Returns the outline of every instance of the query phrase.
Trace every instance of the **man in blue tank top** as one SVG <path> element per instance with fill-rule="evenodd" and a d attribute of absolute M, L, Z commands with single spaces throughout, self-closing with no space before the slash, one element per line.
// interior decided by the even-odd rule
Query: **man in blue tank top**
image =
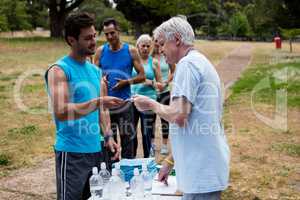
<path fill-rule="evenodd" d="M 56 127 L 56 141 L 54 147 L 55 151 L 57 190 L 57 200 L 75 200 L 88 199 L 90 195 L 89 186 L 89 179 L 92 167 L 99 166 L 102 158 L 101 149 L 101 134 L 99 122 L 103 121 L 108 125 L 109 116 L 102 113 L 106 109 L 122 105 L 124 101 L 115 97 L 103 96 L 102 90 L 106 84 L 101 84 L 101 80 L 102 72 L 94 65 L 87 61 L 87 57 L 95 54 L 96 40 L 95 42 L 96 32 L 94 26 L 94 20 L 88 13 L 78 13 L 68 16 L 65 23 L 65 39 L 71 49 L 70 53 L 59 60 L 47 70 L 45 76 L 48 92 L 52 103 L 54 119 Z M 110 136 L 108 131 L 110 127 L 104 129 L 104 136 L 106 139 L 106 145 L 112 149 L 117 159 L 119 152 L 119 147 Z M 104 117 L 100 119 L 100 115 Z"/>
<path fill-rule="evenodd" d="M 131 92 L 130 85 L 143 82 L 145 81 L 144 69 L 143 68 L 136 48 L 133 47 L 126 43 L 122 43 L 119 38 L 120 33 L 118 25 L 115 19 L 109 18 L 103 21 L 103 29 L 107 42 L 102 46 L 98 48 L 93 62 L 102 69 L 103 73 L 106 77 L 108 86 L 108 95 L 127 100 L 131 98 Z M 115 140 L 117 140 L 117 128 L 119 130 L 121 141 L 121 149 L 122 147 L 121 157 L 130 159 L 135 157 L 135 149 L 134 140 L 136 133 L 133 116 L 134 111 L 132 102 L 126 101 L 126 104 L 115 109 L 110 109 L 110 114 L 112 130 L 113 131 Z M 136 77 L 132 77 L 132 73 L 133 67 L 137 73 Z"/>

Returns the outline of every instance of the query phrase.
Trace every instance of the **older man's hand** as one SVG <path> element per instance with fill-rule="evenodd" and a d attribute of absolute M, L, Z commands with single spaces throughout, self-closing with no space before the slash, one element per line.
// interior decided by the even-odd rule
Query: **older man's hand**
<path fill-rule="evenodd" d="M 140 95 L 135 95 L 134 97 L 133 95 L 133 100 L 136 107 L 139 111 L 153 110 L 156 102 L 150 98 L 146 96 Z"/>

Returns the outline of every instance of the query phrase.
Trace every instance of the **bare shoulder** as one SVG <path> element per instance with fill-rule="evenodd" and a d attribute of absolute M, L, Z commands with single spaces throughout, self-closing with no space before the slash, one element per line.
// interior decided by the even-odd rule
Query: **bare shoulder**
<path fill-rule="evenodd" d="M 130 45 L 129 46 L 129 50 L 131 55 L 133 59 L 139 59 L 138 51 L 137 50 L 134 46 Z"/>
<path fill-rule="evenodd" d="M 104 45 L 102 45 L 96 49 L 96 55 L 101 55 Z"/>
<path fill-rule="evenodd" d="M 48 80 L 61 81 L 65 81 L 66 79 L 66 77 L 64 71 L 57 65 L 55 65 L 51 67 L 48 72 Z"/>

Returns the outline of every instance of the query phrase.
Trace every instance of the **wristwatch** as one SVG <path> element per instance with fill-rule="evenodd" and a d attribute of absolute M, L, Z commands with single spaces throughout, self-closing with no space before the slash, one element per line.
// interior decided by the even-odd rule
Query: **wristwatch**
<path fill-rule="evenodd" d="M 109 133 L 105 134 L 104 139 L 105 142 L 109 142 L 107 141 L 113 136 L 113 132 L 111 130 Z"/>

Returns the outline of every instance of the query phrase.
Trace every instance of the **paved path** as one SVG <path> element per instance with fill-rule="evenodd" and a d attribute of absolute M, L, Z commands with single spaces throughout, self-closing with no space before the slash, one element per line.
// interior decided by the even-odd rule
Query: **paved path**
<path fill-rule="evenodd" d="M 55 193 L 55 178 L 54 159 L 48 159 L 43 162 L 39 165 L 33 168 L 27 169 L 21 169 L 17 171 L 11 176 L 0 179 L 0 199 L 3 200 L 52 200 L 56 198 Z M 243 44 L 238 48 L 229 53 L 216 67 L 220 77 L 226 90 L 238 79 L 242 71 L 247 67 L 251 60 L 252 50 L 252 46 L 248 44 Z"/>

